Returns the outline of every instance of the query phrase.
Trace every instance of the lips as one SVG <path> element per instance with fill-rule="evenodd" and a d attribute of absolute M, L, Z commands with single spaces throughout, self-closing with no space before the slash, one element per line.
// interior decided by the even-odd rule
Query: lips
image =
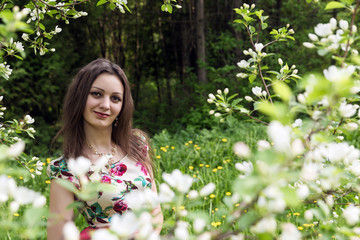
<path fill-rule="evenodd" d="M 106 118 L 110 116 L 109 115 L 104 113 L 94 111 L 94 113 L 98 116 L 102 118 Z"/>

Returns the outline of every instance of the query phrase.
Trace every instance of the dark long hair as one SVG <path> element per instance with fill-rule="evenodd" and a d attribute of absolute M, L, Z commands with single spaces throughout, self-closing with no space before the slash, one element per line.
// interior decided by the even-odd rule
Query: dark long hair
<path fill-rule="evenodd" d="M 117 125 L 113 124 L 112 134 L 111 138 L 114 143 L 120 146 L 122 150 L 132 158 L 144 164 L 149 171 L 153 167 L 151 154 L 147 154 L 145 150 L 149 145 L 147 135 L 139 129 L 132 129 L 132 116 L 134 109 L 134 105 L 128 80 L 123 70 L 116 64 L 106 59 L 100 58 L 89 63 L 78 72 L 70 85 L 64 100 L 62 120 L 62 126 L 54 138 L 53 143 L 58 137 L 63 136 L 63 154 L 66 159 L 72 158 L 76 158 L 82 155 L 85 143 L 84 120 L 83 115 L 89 92 L 93 83 L 100 74 L 105 73 L 117 76 L 120 80 L 124 88 L 123 103 L 122 108 L 118 116 Z"/>

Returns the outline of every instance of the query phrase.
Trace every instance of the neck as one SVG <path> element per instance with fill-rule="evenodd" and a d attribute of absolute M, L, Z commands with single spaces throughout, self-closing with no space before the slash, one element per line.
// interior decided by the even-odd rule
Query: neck
<path fill-rule="evenodd" d="M 97 150 L 97 151 L 102 152 L 110 152 L 113 147 L 113 144 L 111 138 L 112 129 L 111 128 L 107 129 L 100 129 L 102 130 L 92 128 L 86 125 L 84 127 L 85 133 L 85 137 L 86 145 L 89 144 Z"/>

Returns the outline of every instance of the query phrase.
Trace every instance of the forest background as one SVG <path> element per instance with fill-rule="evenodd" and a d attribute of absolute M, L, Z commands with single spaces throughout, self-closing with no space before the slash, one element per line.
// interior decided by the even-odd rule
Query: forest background
<path fill-rule="evenodd" d="M 303 42 L 307 41 L 307 35 L 318 22 L 327 22 L 330 17 L 336 17 L 337 11 L 323 11 L 325 3 L 310 4 L 302 0 L 268 0 L 264 1 L 216 0 L 206 1 L 189 0 L 179 2 L 182 8 L 174 9 L 172 14 L 161 11 L 161 1 L 129 1 L 128 6 L 131 11 L 124 14 L 112 10 L 107 6 L 95 7 L 96 1 L 81 5 L 79 9 L 89 13 L 87 17 L 72 20 L 68 25 L 51 19 L 44 23 L 52 28 L 58 25 L 63 31 L 51 39 L 50 46 L 56 48 L 55 53 L 48 53 L 44 56 L 35 55 L 32 49 L 25 47 L 27 61 L 9 60 L 14 69 L 9 81 L 3 81 L 0 91 L 4 98 L 4 104 L 7 108 L 7 119 L 18 119 L 28 114 L 35 118 L 36 139 L 31 149 L 27 148 L 33 155 L 49 157 L 49 145 L 60 125 L 61 111 L 64 95 L 71 80 L 79 68 L 99 57 L 105 57 L 119 64 L 126 72 L 130 81 L 136 109 L 134 117 L 134 126 L 145 130 L 152 136 L 166 129 L 169 133 L 176 133 L 182 130 L 193 132 L 200 129 L 210 129 L 219 125 L 219 119 L 208 116 L 210 107 L 206 100 L 207 93 L 228 87 L 232 93 L 237 92 L 242 98 L 253 85 L 246 79 L 237 78 L 238 68 L 236 64 L 243 57 L 243 50 L 249 48 L 249 40 L 246 32 L 239 24 L 235 25 L 236 14 L 233 9 L 245 3 L 254 4 L 262 8 L 269 17 L 269 26 L 276 29 L 289 23 L 295 32 L 296 40 L 269 46 L 269 51 L 281 54 L 284 59 L 288 59 L 304 72 L 318 71 L 329 65 L 329 61 L 318 56 L 315 51 L 304 51 Z M 265 62 L 270 68 L 278 64 L 276 55 Z M 270 37 L 265 34 L 259 38 L 264 42 Z M 238 116 L 239 120 L 250 120 L 246 117 Z M 55 152 L 60 147 L 54 146 Z M 24 5 L 20 0 L 18 5 Z"/>

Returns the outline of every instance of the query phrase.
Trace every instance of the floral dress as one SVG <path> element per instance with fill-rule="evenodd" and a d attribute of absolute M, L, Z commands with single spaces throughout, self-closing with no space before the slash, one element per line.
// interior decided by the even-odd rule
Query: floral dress
<path fill-rule="evenodd" d="M 127 155 L 124 158 L 112 164 L 109 169 L 100 170 L 101 182 L 116 185 L 116 192 L 99 192 L 96 198 L 89 201 L 80 201 L 84 204 L 79 210 L 86 219 L 90 227 L 94 228 L 101 227 L 108 227 L 111 217 L 115 214 L 122 214 L 129 209 L 125 197 L 129 192 L 136 190 L 143 190 L 147 188 L 151 189 L 151 179 L 144 165 L 131 159 Z M 63 157 L 51 161 L 47 169 L 50 179 L 54 179 L 58 178 L 67 180 L 74 184 L 76 188 L 80 189 L 79 179 L 70 172 L 67 166 L 67 160 Z M 87 174 L 90 175 L 91 171 Z"/>

